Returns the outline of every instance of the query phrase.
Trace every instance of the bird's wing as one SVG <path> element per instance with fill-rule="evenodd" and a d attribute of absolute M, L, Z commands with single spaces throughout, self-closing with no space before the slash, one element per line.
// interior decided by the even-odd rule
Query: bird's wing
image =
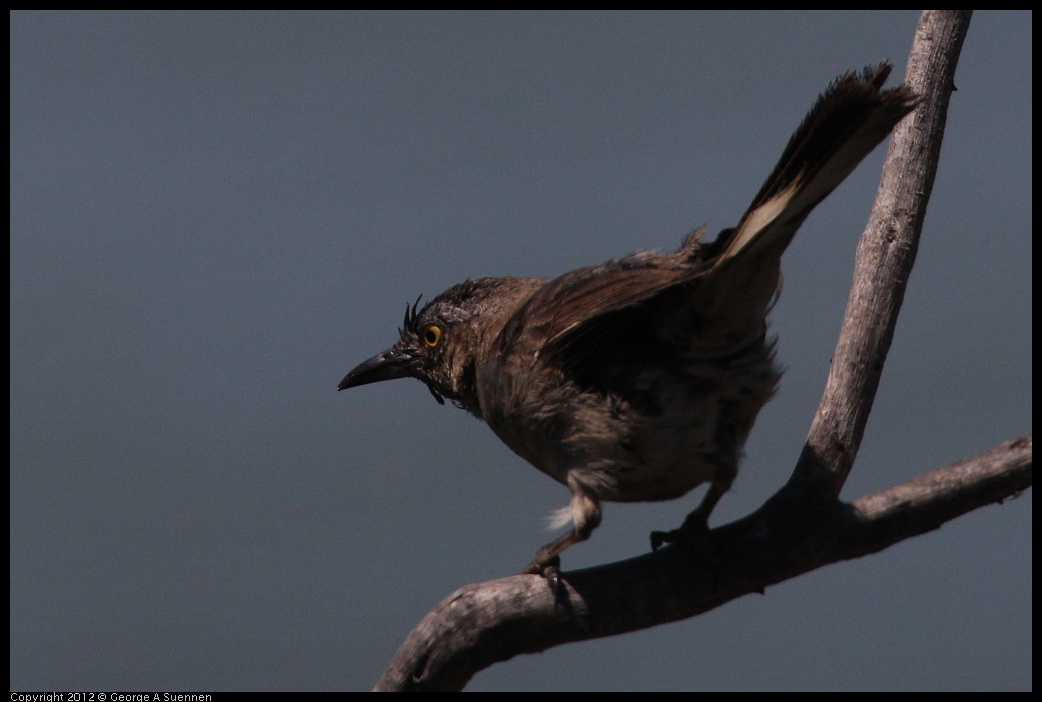
<path fill-rule="evenodd" d="M 725 230 L 712 244 L 703 244 L 697 235 L 690 237 L 676 254 L 642 254 L 571 272 L 544 286 L 516 313 L 504 329 L 503 341 L 526 344 L 536 360 L 557 363 L 567 370 L 585 366 L 583 373 L 596 373 L 600 360 L 617 359 L 622 352 L 635 359 L 662 346 L 680 353 L 711 356 L 763 336 L 765 314 L 775 294 L 780 274 L 780 256 L 810 211 L 835 188 L 919 101 L 907 86 L 881 89 L 892 68 L 885 63 L 839 77 L 821 96 L 794 133 L 776 165 L 736 228 Z"/>
<path fill-rule="evenodd" d="M 619 344 L 644 343 L 651 340 L 634 338 L 634 334 L 647 335 L 650 328 L 642 312 L 646 302 L 666 291 L 691 279 L 692 267 L 670 265 L 671 257 L 652 254 L 637 262 L 621 259 L 570 272 L 550 282 L 525 303 L 505 326 L 499 338 L 503 348 L 528 347 L 534 361 L 557 364 L 566 369 L 615 353 Z"/>

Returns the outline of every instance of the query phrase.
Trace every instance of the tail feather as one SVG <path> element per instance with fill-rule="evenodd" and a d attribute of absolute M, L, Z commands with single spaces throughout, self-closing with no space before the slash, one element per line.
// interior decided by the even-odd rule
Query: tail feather
<path fill-rule="evenodd" d="M 754 255 L 769 248 L 781 253 L 812 209 L 837 187 L 916 105 L 919 98 L 905 85 L 885 90 L 881 89 L 893 67 L 886 62 L 860 72 L 849 72 L 834 81 L 817 101 L 791 138 L 774 170 L 765 181 L 740 222 L 724 245 L 718 264 L 739 255 Z"/>

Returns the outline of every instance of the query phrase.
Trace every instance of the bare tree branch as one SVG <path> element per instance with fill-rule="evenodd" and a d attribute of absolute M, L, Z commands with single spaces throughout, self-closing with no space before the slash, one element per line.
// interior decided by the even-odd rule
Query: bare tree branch
<path fill-rule="evenodd" d="M 905 82 L 922 98 L 919 107 L 894 129 L 874 207 L 856 253 L 853 285 L 822 402 L 812 424 L 806 445 L 793 476 L 794 480 L 828 480 L 834 495 L 838 495 L 852 466 L 862 438 L 896 326 L 897 318 L 914 261 L 928 202 L 937 169 L 956 66 L 972 11 L 923 11 L 910 55 Z"/>
<path fill-rule="evenodd" d="M 749 593 L 761 593 L 768 586 L 831 563 L 860 557 L 898 542 L 935 529 L 948 520 L 987 504 L 998 502 L 1031 486 L 1033 438 L 1026 434 L 990 450 L 850 504 L 829 499 L 827 494 L 788 490 L 748 517 L 712 531 L 712 541 L 706 554 L 679 547 L 670 547 L 632 559 L 565 574 L 566 593 L 558 599 L 540 577 L 521 575 L 465 586 L 444 600 L 411 632 L 375 689 L 380 690 L 460 690 L 477 671 L 521 653 L 535 653 L 563 643 L 614 635 L 695 616 Z"/>
<path fill-rule="evenodd" d="M 924 101 L 895 132 L 871 219 L 858 249 L 854 284 L 825 394 L 792 479 L 754 514 L 710 532 L 704 551 L 679 544 L 629 560 L 562 574 L 563 590 L 556 596 L 539 576 L 521 575 L 465 586 L 441 602 L 406 639 L 375 689 L 380 690 L 459 690 L 478 671 L 519 654 L 538 652 L 562 643 L 613 635 L 690 617 L 827 564 L 872 553 L 919 534 L 984 505 L 999 502 L 1032 485 L 1032 436 L 1020 436 L 978 455 L 848 504 L 836 499 L 855 458 L 877 387 L 914 257 L 937 164 L 954 70 L 971 15 L 964 11 L 926 11 L 917 30 L 906 79 Z"/>

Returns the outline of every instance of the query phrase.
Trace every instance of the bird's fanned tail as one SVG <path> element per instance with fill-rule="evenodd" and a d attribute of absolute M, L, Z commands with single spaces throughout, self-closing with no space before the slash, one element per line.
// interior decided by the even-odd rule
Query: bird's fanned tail
<path fill-rule="evenodd" d="M 753 256 L 768 249 L 774 249 L 780 255 L 811 210 L 839 185 L 915 106 L 919 100 L 905 84 L 883 91 L 882 86 L 892 70 L 891 64 L 885 62 L 859 72 L 849 72 L 835 80 L 819 98 L 792 136 L 775 168 L 765 181 L 740 222 L 723 244 L 717 266 L 737 256 Z"/>

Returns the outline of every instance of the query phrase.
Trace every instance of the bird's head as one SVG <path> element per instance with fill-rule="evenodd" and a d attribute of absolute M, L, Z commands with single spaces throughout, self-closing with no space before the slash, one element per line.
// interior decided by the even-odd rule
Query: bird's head
<path fill-rule="evenodd" d="M 436 400 L 443 405 L 445 398 L 481 417 L 476 385 L 476 366 L 481 355 L 501 328 L 506 318 L 544 281 L 516 278 L 482 278 L 463 282 L 448 289 L 420 308 L 419 300 L 407 306 L 398 341 L 390 348 L 363 362 L 348 373 L 336 388 L 342 390 L 381 381 L 407 377 L 417 378 L 425 383 Z"/>

